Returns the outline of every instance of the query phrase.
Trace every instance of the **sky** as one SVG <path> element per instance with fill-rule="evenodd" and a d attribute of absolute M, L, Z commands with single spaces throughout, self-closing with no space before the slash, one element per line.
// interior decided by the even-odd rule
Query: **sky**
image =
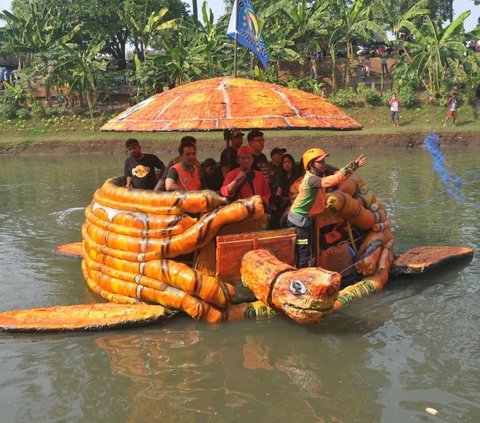
<path fill-rule="evenodd" d="M 457 15 L 466 10 L 470 10 L 473 12 L 470 16 L 465 22 L 465 29 L 469 31 L 476 27 L 478 17 L 480 17 L 480 6 L 475 6 L 473 0 L 454 0 L 454 11 L 456 15 Z M 208 0 L 207 3 L 212 10 L 216 18 L 222 16 L 225 12 L 224 0 Z M 0 10 L 9 10 L 11 4 L 11 0 L 0 0 Z M 198 0 L 198 6 L 200 10 L 202 2 L 202 0 Z M 182 0 L 189 5 L 191 5 L 191 0 Z"/>

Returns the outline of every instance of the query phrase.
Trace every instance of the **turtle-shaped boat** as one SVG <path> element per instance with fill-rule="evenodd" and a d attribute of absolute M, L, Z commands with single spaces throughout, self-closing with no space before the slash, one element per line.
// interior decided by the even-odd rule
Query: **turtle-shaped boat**
<path fill-rule="evenodd" d="M 390 220 L 382 204 L 359 175 L 355 173 L 326 195 L 326 210 L 316 217 L 313 227 L 313 267 L 298 269 L 294 268 L 296 235 L 293 229 L 266 230 L 267 218 L 260 197 L 254 197 L 226 204 L 226 199 L 213 191 L 173 192 L 162 193 L 126 188 L 122 176 L 109 179 L 95 192 L 93 200 L 85 210 L 86 219 L 82 231 L 83 242 L 57 248 L 60 253 L 72 246 L 74 253 L 82 257 L 83 276 L 88 286 L 108 303 L 81 306 L 68 306 L 0 313 L 0 329 L 18 331 L 89 330 L 155 322 L 180 311 L 195 319 L 211 322 L 249 318 L 263 318 L 279 312 L 299 323 L 316 323 L 336 309 L 383 289 L 391 273 L 411 273 L 422 272 L 448 260 L 473 257 L 473 249 L 464 247 L 427 247 L 414 249 L 396 258 Z M 332 104 L 309 93 L 256 81 L 225 77 L 191 83 L 154 96 L 130 108 L 106 124 L 101 130 L 130 131 L 174 131 L 222 130 L 230 128 L 298 129 L 360 129 L 361 125 Z"/>
<path fill-rule="evenodd" d="M 93 200 L 85 211 L 86 220 L 82 230 L 81 256 L 84 278 L 89 287 L 108 302 L 91 305 L 63 306 L 0 313 L 0 328 L 9 331 L 48 331 L 89 330 L 150 324 L 184 311 L 194 319 L 210 322 L 267 317 L 281 313 L 301 324 L 318 322 L 335 310 L 383 289 L 391 273 L 419 273 L 447 260 L 472 257 L 472 249 L 464 247 L 430 247 L 416 248 L 395 259 L 391 223 L 383 206 L 359 175 L 355 174 L 327 194 L 325 211 L 314 220 L 314 257 L 319 266 L 302 269 L 295 269 L 295 231 L 291 229 L 265 230 L 266 218 L 261 198 L 257 196 L 227 204 L 224 198 L 212 191 L 158 193 L 123 187 L 123 177 L 110 178 L 95 192 Z M 66 245 L 78 251 L 79 243 Z"/>

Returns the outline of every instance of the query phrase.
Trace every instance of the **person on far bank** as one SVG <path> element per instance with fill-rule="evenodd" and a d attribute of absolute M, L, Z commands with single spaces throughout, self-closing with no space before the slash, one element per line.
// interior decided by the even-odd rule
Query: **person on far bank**
<path fill-rule="evenodd" d="M 445 119 L 444 124 L 443 126 L 446 127 L 448 122 L 451 117 L 453 122 L 453 127 L 455 127 L 456 122 L 458 114 L 457 110 L 458 108 L 458 102 L 457 95 L 454 91 L 450 97 L 447 103 L 447 115 Z"/>
<path fill-rule="evenodd" d="M 288 226 L 296 229 L 297 236 L 296 245 L 296 264 L 297 268 L 303 268 L 309 266 L 312 252 L 311 245 L 311 230 L 314 216 L 323 212 L 325 208 L 326 189 L 335 186 L 346 179 L 360 167 L 366 163 L 366 157 L 362 154 L 355 160 L 349 163 L 344 167 L 338 170 L 332 175 L 326 176 L 328 166 L 325 161 L 328 154 L 319 148 L 313 148 L 306 151 L 303 156 L 303 161 L 306 172 L 299 187 L 298 195 L 295 199 L 290 209 L 288 216 Z"/>
<path fill-rule="evenodd" d="M 125 161 L 124 170 L 124 174 L 126 178 L 126 188 L 135 188 L 153 190 L 157 182 L 158 178 L 155 169 L 159 170 L 159 175 L 161 175 L 165 168 L 164 164 L 156 155 L 143 153 L 140 145 L 137 139 L 131 138 L 126 141 L 125 147 L 130 156 Z"/>
<path fill-rule="evenodd" d="M 317 61 L 315 57 L 313 56 L 307 58 L 309 65 L 309 70 L 310 78 L 312 79 L 316 79 L 318 78 L 317 71 Z"/>
<path fill-rule="evenodd" d="M 201 190 L 204 186 L 201 175 L 201 171 L 196 156 L 196 144 L 192 142 L 184 142 L 179 148 L 180 161 L 171 166 L 168 172 L 165 182 L 166 191 L 173 191 L 177 190 L 190 191 Z"/>
<path fill-rule="evenodd" d="M 392 94 L 392 98 L 389 101 L 390 111 L 393 127 L 399 127 L 400 106 L 400 102 L 398 98 L 396 93 L 395 92 Z"/>
<path fill-rule="evenodd" d="M 370 55 L 369 57 L 368 54 L 365 58 L 364 63 L 364 74 L 366 77 L 370 77 L 371 63 Z"/>
<path fill-rule="evenodd" d="M 381 58 L 381 66 L 382 76 L 384 76 L 388 75 L 388 56 L 387 52 L 382 49 Z"/>

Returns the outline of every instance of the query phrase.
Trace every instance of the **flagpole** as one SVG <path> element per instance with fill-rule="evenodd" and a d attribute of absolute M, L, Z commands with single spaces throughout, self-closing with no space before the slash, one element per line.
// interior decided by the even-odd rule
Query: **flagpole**
<path fill-rule="evenodd" d="M 237 5 L 238 0 L 235 0 L 234 4 L 235 12 L 235 33 L 234 54 L 234 78 L 238 77 L 237 76 L 237 57 L 238 37 L 238 3 Z"/>

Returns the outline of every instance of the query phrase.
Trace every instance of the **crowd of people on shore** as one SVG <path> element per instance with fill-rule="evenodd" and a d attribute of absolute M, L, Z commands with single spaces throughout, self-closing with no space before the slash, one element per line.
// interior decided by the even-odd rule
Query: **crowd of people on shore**
<path fill-rule="evenodd" d="M 126 141 L 126 148 L 129 155 L 124 162 L 125 187 L 158 191 L 192 191 L 208 189 L 218 192 L 230 202 L 258 195 L 262 198 L 265 211 L 269 216 L 269 229 L 292 227 L 297 231 L 297 267 L 307 267 L 311 256 L 311 234 L 312 218 L 323 211 L 326 189 L 333 187 L 345 179 L 359 167 L 364 165 L 366 158 L 362 155 L 339 170 L 326 164 L 325 160 L 328 155 L 320 148 L 309 149 L 303 155 L 299 164 L 285 148 L 276 147 L 271 150 L 269 161 L 263 152 L 265 141 L 264 133 L 256 128 L 247 133 L 247 144 L 243 145 L 244 133 L 239 130 L 226 130 L 224 136 L 228 141 L 228 146 L 222 151 L 219 163 L 213 158 L 208 158 L 200 163 L 197 157 L 197 140 L 192 136 L 185 136 L 181 139 L 178 154 L 166 166 L 157 156 L 143 152 L 138 140 L 131 138 Z"/>

